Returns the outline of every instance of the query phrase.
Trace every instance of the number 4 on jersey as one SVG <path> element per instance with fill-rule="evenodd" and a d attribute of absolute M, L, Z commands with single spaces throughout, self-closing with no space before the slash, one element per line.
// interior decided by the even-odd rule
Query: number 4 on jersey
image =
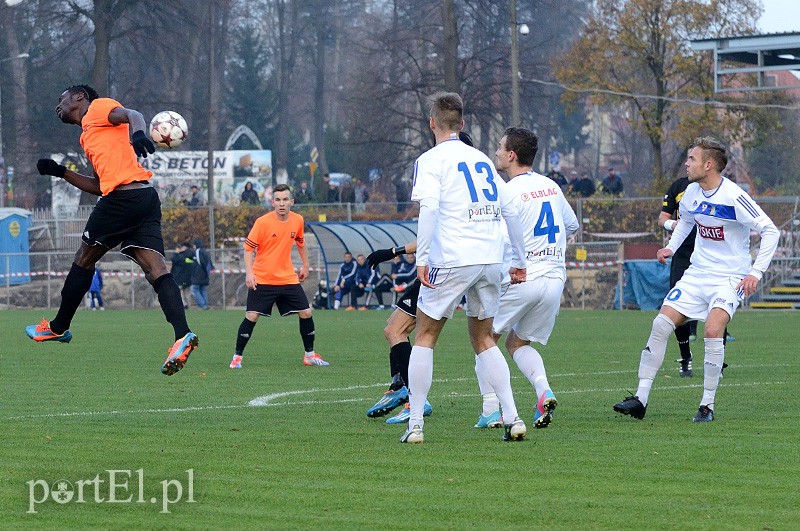
<path fill-rule="evenodd" d="M 543 202 L 539 217 L 534 227 L 533 232 L 534 236 L 540 236 L 547 235 L 549 244 L 555 243 L 557 235 L 560 231 L 559 227 L 555 222 L 552 206 L 550 201 Z"/>

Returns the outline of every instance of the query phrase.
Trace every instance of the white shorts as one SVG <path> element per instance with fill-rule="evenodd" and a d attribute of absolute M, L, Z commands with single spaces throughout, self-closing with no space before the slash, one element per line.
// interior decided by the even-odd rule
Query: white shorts
<path fill-rule="evenodd" d="M 561 278 L 537 277 L 520 284 L 510 285 L 504 285 L 501 289 L 500 306 L 499 311 L 493 322 L 493 330 L 494 334 L 500 334 L 513 330 L 516 336 L 523 340 L 532 341 L 546 345 L 555 323 L 556 316 L 558 315 L 565 281 Z"/>
<path fill-rule="evenodd" d="M 664 299 L 663 305 L 670 306 L 691 320 L 693 319 L 705 321 L 711 309 L 715 307 L 725 310 L 732 318 L 742 299 L 741 292 L 737 293 L 736 287 L 743 277 L 733 276 L 711 276 L 690 266 L 684 273 L 682 277 Z"/>
<path fill-rule="evenodd" d="M 466 314 L 470 317 L 476 317 L 481 320 L 496 316 L 499 307 L 500 285 L 502 278 L 502 264 L 488 264 L 446 268 L 430 268 L 429 281 L 436 287 L 433 289 L 421 285 L 417 305 L 418 310 L 435 320 L 439 320 L 443 318 L 452 318 L 454 311 L 465 295 L 467 299 Z"/>

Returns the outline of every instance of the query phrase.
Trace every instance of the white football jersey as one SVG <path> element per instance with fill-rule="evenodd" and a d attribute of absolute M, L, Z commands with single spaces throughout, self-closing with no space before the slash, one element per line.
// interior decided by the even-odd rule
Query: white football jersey
<path fill-rule="evenodd" d="M 528 278 L 532 279 L 541 276 L 554 277 L 566 280 L 565 255 L 568 236 L 578 230 L 579 226 L 577 218 L 559 186 L 553 180 L 534 172 L 528 172 L 516 176 L 507 183 L 507 189 L 516 202 L 520 220 L 524 228 L 525 246 Z M 505 272 L 511 264 L 512 251 L 510 243 L 506 234 L 504 259 Z M 511 281 L 506 273 L 505 282 Z"/>
<path fill-rule="evenodd" d="M 438 204 L 438 222 L 428 252 L 428 266 L 444 268 L 484 264 L 503 263 L 503 243 L 501 213 L 503 209 L 515 209 L 513 199 L 505 192 L 506 185 L 498 175 L 491 160 L 478 150 L 466 145 L 454 134 L 451 139 L 441 142 L 420 156 L 415 162 L 413 187 L 411 199 L 415 201 L 430 200 Z"/>
<path fill-rule="evenodd" d="M 773 224 L 771 220 L 746 192 L 730 180 L 723 178 L 719 187 L 714 191 L 706 192 L 696 183 L 692 183 L 688 186 L 680 203 L 680 217 L 690 221 L 697 226 L 694 251 L 691 257 L 691 267 L 716 275 L 745 276 L 750 272 L 752 259 L 750 253 L 750 229 L 761 233 L 764 228 Z M 772 255 L 770 253 L 761 271 L 765 270 Z"/>

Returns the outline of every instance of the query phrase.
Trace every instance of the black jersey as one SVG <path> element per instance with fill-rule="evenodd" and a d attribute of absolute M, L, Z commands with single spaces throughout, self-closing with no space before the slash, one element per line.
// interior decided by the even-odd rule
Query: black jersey
<path fill-rule="evenodd" d="M 661 211 L 674 216 L 678 214 L 679 210 L 679 204 L 683 196 L 686 189 L 690 183 L 688 177 L 683 177 L 676 180 L 671 184 L 664 197 Z M 676 252 L 674 256 L 688 260 L 693 252 L 697 227 L 693 227 L 691 232 L 686 238 Z"/>

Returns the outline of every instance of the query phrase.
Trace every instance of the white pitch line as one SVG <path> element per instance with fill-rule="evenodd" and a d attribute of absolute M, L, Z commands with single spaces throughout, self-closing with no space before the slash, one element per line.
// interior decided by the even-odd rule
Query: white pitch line
<path fill-rule="evenodd" d="M 176 413 L 256 407 L 274 407 L 292 405 L 338 404 L 365 401 L 369 398 L 350 398 L 315 400 L 274 402 L 274 400 L 285 397 L 318 393 L 336 394 L 347 391 L 385 387 L 386 382 L 374 384 L 368 384 L 326 389 L 315 388 L 280 392 L 262 396 L 251 400 L 246 404 L 193 406 L 178 408 L 152 408 L 133 410 L 122 410 L 66 412 L 9 416 L 6 420 L 19 420 L 28 419 L 82 417 L 108 415 L 128 415 L 162 413 Z M 563 377 L 607 375 L 636 372 L 632 370 L 612 370 L 587 373 L 569 373 L 553 374 L 549 377 Z M 559 394 L 603 393 L 620 392 L 621 388 L 603 389 L 585 389 L 559 390 Z M 768 382 L 730 383 L 724 381 L 725 387 L 744 387 L 786 385 L 784 381 Z M 737 365 L 736 368 L 789 367 L 793 364 L 757 364 L 755 365 Z M 689 384 L 677 386 L 658 386 L 658 389 L 674 390 L 675 389 L 700 388 L 703 384 Z M 442 383 L 474 381 L 474 378 L 435 379 L 433 383 Z M 476 398 L 477 393 L 454 393 L 445 395 L 448 398 Z M 521 380 L 522 376 L 516 375 L 511 378 Z"/>
<path fill-rule="evenodd" d="M 334 389 L 312 389 L 288 391 L 270 394 L 256 398 L 248 402 L 248 406 L 255 407 L 262 407 L 270 404 L 271 401 L 277 398 L 302 394 L 307 394 L 319 392 L 337 392 L 378 387 L 386 387 L 385 383 L 380 384 L 358 385 Z"/>

